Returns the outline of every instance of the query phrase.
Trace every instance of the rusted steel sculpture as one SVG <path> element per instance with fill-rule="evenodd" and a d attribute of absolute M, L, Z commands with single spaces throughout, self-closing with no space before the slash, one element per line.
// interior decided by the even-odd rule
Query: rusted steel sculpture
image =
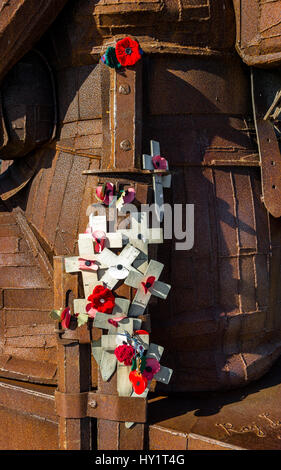
<path fill-rule="evenodd" d="M 97 330 L 54 334 L 54 324 L 48 313 L 54 308 L 60 308 L 78 294 L 77 276 L 63 273 L 63 256 L 78 255 L 77 236 L 87 225 L 87 207 L 93 203 L 96 187 L 106 181 L 133 186 L 138 204 L 151 201 L 152 182 L 136 176 L 143 153 L 149 153 L 150 139 L 158 141 L 173 173 L 171 189 L 164 189 L 165 201 L 171 204 L 195 204 L 195 246 L 187 251 L 175 251 L 175 239 L 158 246 L 157 259 L 165 265 L 162 279 L 173 287 L 166 303 L 154 300 L 150 309 L 153 341 L 165 347 L 164 360 L 174 370 L 169 392 L 210 391 L 240 387 L 264 375 L 281 353 L 280 317 L 280 165 L 278 113 L 280 80 L 276 67 L 280 62 L 280 2 L 224 0 L 130 0 L 63 1 L 1 0 L 0 5 L 0 75 L 1 79 L 0 134 L 0 154 L 3 161 L 0 179 L 0 348 L 0 376 L 25 382 L 27 390 L 45 390 L 43 385 L 58 385 L 56 414 L 49 403 L 53 398 L 44 398 L 46 423 L 40 425 L 48 437 L 47 441 L 36 441 L 33 448 L 91 448 L 90 416 L 99 419 L 99 448 L 142 448 L 144 425 L 141 421 L 131 431 L 125 428 L 117 412 L 115 422 L 102 412 L 104 395 L 115 396 L 116 382 L 102 383 L 90 351 L 89 337 L 99 339 Z M 99 61 L 106 49 L 124 36 L 136 36 L 144 52 L 142 61 L 122 75 Z M 88 394 L 90 388 L 99 386 L 100 402 Z M 23 426 L 31 426 L 33 434 L 37 425 L 29 417 L 23 418 Z M 131 291 L 127 285 L 115 290 L 127 298 Z M 13 394 L 29 394 L 10 385 Z M 25 436 L 13 448 L 25 448 Z M 75 410 L 72 414 L 68 395 L 72 395 Z M 0 384 L 6 394 L 4 379 Z"/>

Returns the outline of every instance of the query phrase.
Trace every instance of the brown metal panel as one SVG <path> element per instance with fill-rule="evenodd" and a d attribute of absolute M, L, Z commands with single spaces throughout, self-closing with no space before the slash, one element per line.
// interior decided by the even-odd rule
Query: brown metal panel
<path fill-rule="evenodd" d="M 221 113 L 235 115 L 245 114 L 249 108 L 249 98 L 247 94 L 247 85 L 246 78 L 238 62 L 225 58 L 221 59 L 205 58 L 203 65 L 201 57 L 190 57 L 188 61 L 188 67 L 187 69 L 182 58 L 183 57 L 175 58 L 163 57 L 153 60 L 149 68 L 149 106 L 151 115 L 192 114 L 219 114 Z M 227 91 L 229 86 L 233 91 L 233 95 L 228 95 Z M 225 70 L 223 75 L 216 74 L 219 69 Z"/>
<path fill-rule="evenodd" d="M 2 1 L 0 6 L 1 18 L 0 27 L 1 35 L 0 47 L 2 59 L 0 73 L 1 77 L 27 52 L 46 30 L 58 14 L 66 2 L 66 0 L 50 0 L 46 1 L 28 0 L 18 0 L 11 3 L 4 2 Z"/>
<path fill-rule="evenodd" d="M 188 450 L 200 450 L 198 451 L 205 450 L 247 450 L 240 447 L 232 445 L 202 436 L 190 433 L 188 436 Z"/>
<path fill-rule="evenodd" d="M 5 423 L 5 426 L 1 426 L 0 433 L 0 446 L 1 450 L 7 450 L 14 451 L 21 450 L 26 451 L 30 450 L 34 451 L 49 451 L 58 449 L 58 426 L 56 422 L 51 421 L 22 413 L 17 412 L 13 410 L 0 407 L 0 418 L 2 423 Z"/>
<path fill-rule="evenodd" d="M 237 30 L 236 37 L 236 48 L 241 57 L 246 64 L 255 66 L 266 65 L 279 65 L 281 60 L 280 47 L 280 38 L 281 36 L 280 21 L 281 6 L 279 1 L 270 2 L 264 2 L 261 0 L 248 0 L 244 2 L 240 0 L 233 0 L 236 19 Z"/>
<path fill-rule="evenodd" d="M 74 240 L 76 240 L 78 235 L 78 226 L 81 207 L 81 198 L 82 198 L 86 182 L 86 178 L 82 175 L 82 171 L 89 168 L 89 159 L 77 156 L 73 159 L 73 165 L 69 173 L 61 207 L 60 220 L 59 219 L 57 234 L 55 242 L 55 249 L 58 254 L 70 255 L 74 251 Z"/>
<path fill-rule="evenodd" d="M 151 425 L 149 428 L 149 450 L 171 450 L 169 451 L 176 450 L 187 450 L 187 443 L 188 435 L 180 432 L 179 432 L 159 426 L 155 425 Z"/>

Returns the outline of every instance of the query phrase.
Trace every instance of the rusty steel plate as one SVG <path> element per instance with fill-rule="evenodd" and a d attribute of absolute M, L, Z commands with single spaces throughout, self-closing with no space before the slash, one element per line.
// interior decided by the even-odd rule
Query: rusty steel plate
<path fill-rule="evenodd" d="M 246 64 L 254 66 L 261 65 L 279 65 L 281 60 L 281 24 L 280 20 L 281 10 L 281 4 L 280 0 L 276 1 L 250 0 L 245 1 L 237 0 L 233 0 L 236 18 L 236 48 L 241 57 Z"/>

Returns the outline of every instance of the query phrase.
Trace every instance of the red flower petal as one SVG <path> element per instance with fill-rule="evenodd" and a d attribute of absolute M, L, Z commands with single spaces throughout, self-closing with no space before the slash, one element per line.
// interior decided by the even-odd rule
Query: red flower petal
<path fill-rule="evenodd" d="M 132 359 L 135 353 L 135 352 L 134 348 L 130 345 L 124 344 L 126 345 L 121 345 L 116 348 L 114 352 L 114 353 L 116 357 L 119 362 L 124 362 L 125 365 L 131 365 L 132 363 Z"/>
<path fill-rule="evenodd" d="M 67 329 L 69 326 L 71 318 L 70 309 L 68 306 L 67 308 L 65 308 L 61 314 L 61 324 L 63 328 Z"/>
<path fill-rule="evenodd" d="M 126 66 L 131 66 L 135 64 L 141 57 L 140 50 L 138 42 L 128 37 L 125 38 L 117 42 L 115 50 L 117 59 L 121 65 Z"/>
<path fill-rule="evenodd" d="M 149 333 L 145 330 L 136 330 L 134 333 L 134 334 L 139 335 L 149 335 Z"/>
<path fill-rule="evenodd" d="M 148 290 L 153 287 L 154 283 L 156 278 L 154 276 L 150 276 L 145 280 L 147 281 L 140 283 L 142 284 L 144 288 L 145 294 L 147 294 Z"/>
<path fill-rule="evenodd" d="M 146 360 L 146 364 L 145 367 L 143 371 L 143 375 L 148 381 L 152 380 L 152 379 L 157 372 L 159 372 L 161 367 L 159 362 L 157 359 L 153 358 L 149 358 Z"/>
<path fill-rule="evenodd" d="M 152 157 L 152 162 L 155 169 L 162 169 L 166 170 L 167 168 L 167 160 L 159 155 L 157 155 Z"/>
<path fill-rule="evenodd" d="M 93 293 L 87 299 L 91 302 L 91 306 L 96 309 L 100 312 L 105 313 L 112 313 L 113 309 L 115 305 L 115 298 L 111 291 L 109 289 L 99 285 L 94 288 Z"/>
<path fill-rule="evenodd" d="M 135 371 L 131 371 L 129 375 L 129 379 L 131 382 L 134 390 L 136 394 L 140 395 L 141 394 L 144 392 L 147 386 L 147 380 L 141 373 L 134 370 Z"/>

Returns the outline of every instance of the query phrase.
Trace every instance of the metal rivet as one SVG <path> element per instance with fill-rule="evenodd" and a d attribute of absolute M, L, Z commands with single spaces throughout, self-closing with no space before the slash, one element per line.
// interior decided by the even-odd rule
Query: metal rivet
<path fill-rule="evenodd" d="M 123 140 L 120 144 L 120 148 L 124 151 L 128 151 L 131 150 L 131 144 L 129 140 Z"/>
<path fill-rule="evenodd" d="M 119 87 L 119 93 L 125 95 L 126 95 L 130 94 L 131 90 L 130 86 L 127 84 L 121 84 Z"/>
<path fill-rule="evenodd" d="M 92 408 L 96 408 L 97 406 L 97 402 L 94 400 L 93 400 L 89 402 L 89 406 Z"/>

